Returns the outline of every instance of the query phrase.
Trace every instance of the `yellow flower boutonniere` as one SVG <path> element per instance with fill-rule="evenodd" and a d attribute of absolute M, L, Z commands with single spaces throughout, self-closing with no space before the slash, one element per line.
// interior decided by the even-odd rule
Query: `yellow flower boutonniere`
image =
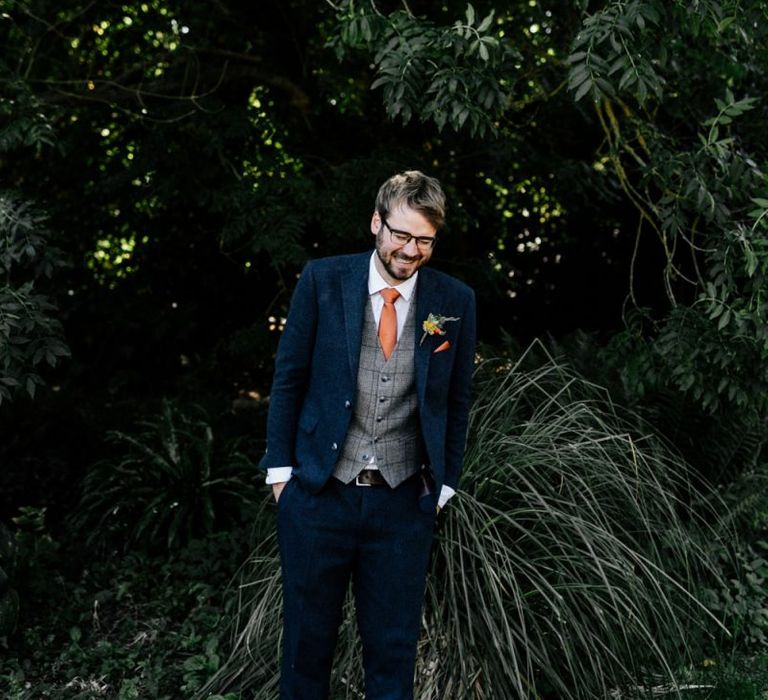
<path fill-rule="evenodd" d="M 428 334 L 429 335 L 445 335 L 446 332 L 443 327 L 443 324 L 447 322 L 460 320 L 460 317 L 446 317 L 430 313 L 422 325 L 424 332 L 419 344 L 422 345 Z"/>

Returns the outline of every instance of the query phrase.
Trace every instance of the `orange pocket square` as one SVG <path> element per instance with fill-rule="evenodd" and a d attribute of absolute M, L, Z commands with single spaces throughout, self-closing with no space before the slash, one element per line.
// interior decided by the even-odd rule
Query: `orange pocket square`
<path fill-rule="evenodd" d="M 441 352 L 447 350 L 451 347 L 451 342 L 446 340 L 433 351 L 433 354 Z"/>

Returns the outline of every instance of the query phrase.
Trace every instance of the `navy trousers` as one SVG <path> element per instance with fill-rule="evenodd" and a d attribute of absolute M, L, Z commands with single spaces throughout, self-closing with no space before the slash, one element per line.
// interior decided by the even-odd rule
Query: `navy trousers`
<path fill-rule="evenodd" d="M 281 558 L 284 606 L 283 655 L 281 669 L 281 700 L 324 700 L 328 699 L 331 669 L 347 586 L 352 582 L 357 621 L 362 643 L 366 700 L 412 700 L 414 669 L 427 570 L 436 514 L 423 512 L 418 505 L 421 481 L 415 476 L 394 489 L 383 486 L 362 487 L 344 484 L 333 478 L 316 496 L 303 489 L 299 478 L 290 479 L 278 501 L 278 534 Z"/>

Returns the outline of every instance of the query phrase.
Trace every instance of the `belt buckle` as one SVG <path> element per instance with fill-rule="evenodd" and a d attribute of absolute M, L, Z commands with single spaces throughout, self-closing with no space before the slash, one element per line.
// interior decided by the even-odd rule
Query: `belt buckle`
<path fill-rule="evenodd" d="M 360 474 L 358 474 L 355 479 L 355 482 L 356 486 L 369 487 L 373 486 L 372 485 L 371 483 L 362 483 L 360 480 Z"/>

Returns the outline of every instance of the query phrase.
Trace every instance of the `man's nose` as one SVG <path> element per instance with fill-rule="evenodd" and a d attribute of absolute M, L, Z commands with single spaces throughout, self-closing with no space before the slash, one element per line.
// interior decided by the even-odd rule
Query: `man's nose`
<path fill-rule="evenodd" d="M 403 252 L 407 255 L 411 257 L 415 257 L 418 255 L 419 251 L 418 247 L 416 243 L 416 240 L 412 238 L 403 248 Z"/>

